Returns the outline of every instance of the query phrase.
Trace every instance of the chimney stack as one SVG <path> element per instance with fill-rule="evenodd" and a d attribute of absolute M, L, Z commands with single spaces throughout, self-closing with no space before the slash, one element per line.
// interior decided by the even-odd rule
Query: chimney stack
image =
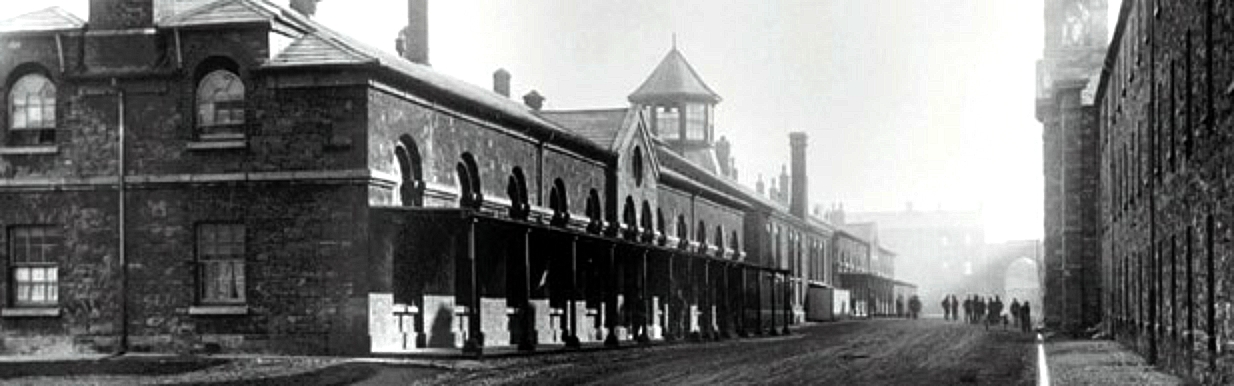
<path fill-rule="evenodd" d="M 507 98 L 510 98 L 510 93 L 511 75 L 506 69 L 498 69 L 493 75 L 493 91 Z"/>
<path fill-rule="evenodd" d="M 791 195 L 790 212 L 791 214 L 803 219 L 807 217 L 808 199 L 808 192 L 806 158 L 807 136 L 804 132 L 794 132 L 790 134 L 791 160 Z"/>
<path fill-rule="evenodd" d="M 89 0 L 89 28 L 95 30 L 114 30 L 146 28 L 154 27 L 155 5 L 153 0 Z"/>
<path fill-rule="evenodd" d="M 397 47 L 401 56 L 410 61 L 420 64 L 429 65 L 428 28 L 428 0 L 408 0 L 408 25 L 402 30 L 398 39 Z"/>
<path fill-rule="evenodd" d="M 291 8 L 296 11 L 306 16 L 314 16 L 317 8 L 317 4 L 320 0 L 292 0 L 290 4 Z"/>
<path fill-rule="evenodd" d="M 536 111 L 540 111 L 543 107 L 543 103 L 546 99 L 533 89 L 532 91 L 527 94 L 523 97 L 524 102 L 527 106 Z"/>

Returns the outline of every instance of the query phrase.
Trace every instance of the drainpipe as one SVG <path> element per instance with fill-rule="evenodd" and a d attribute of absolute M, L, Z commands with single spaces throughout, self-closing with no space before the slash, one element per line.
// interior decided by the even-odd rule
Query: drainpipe
<path fill-rule="evenodd" d="M 118 152 L 118 231 L 119 253 L 118 260 L 120 267 L 119 273 L 120 277 L 120 329 L 119 346 L 116 354 L 125 354 L 129 347 L 129 336 L 128 325 L 129 319 L 128 308 L 129 304 L 128 293 L 128 273 L 126 239 L 126 149 L 125 145 L 126 125 L 126 94 L 118 85 L 117 78 L 112 78 L 111 87 L 117 98 L 117 104 L 118 136 L 117 140 Z"/>

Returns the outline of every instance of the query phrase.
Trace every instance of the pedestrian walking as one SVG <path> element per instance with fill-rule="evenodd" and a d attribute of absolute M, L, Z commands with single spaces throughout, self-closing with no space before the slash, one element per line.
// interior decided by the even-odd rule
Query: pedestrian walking
<path fill-rule="evenodd" d="M 960 304 L 953 293 L 950 298 L 951 300 L 951 308 L 953 320 L 958 320 L 959 316 L 958 311 L 959 313 Z"/>
<path fill-rule="evenodd" d="M 987 304 L 983 298 L 977 297 L 975 304 L 975 318 L 973 322 L 975 324 L 980 323 L 985 317 Z"/>
<path fill-rule="evenodd" d="M 1021 310 L 1021 306 L 1017 299 L 1013 298 L 1013 301 L 1010 306 L 1009 309 L 1012 321 L 1015 326 L 1019 326 L 1019 317 Z"/>
<path fill-rule="evenodd" d="M 989 309 L 987 313 L 986 324 L 986 328 L 988 331 L 990 324 L 997 325 L 1001 319 L 1003 305 L 1000 298 L 996 295 L 993 300 L 989 304 Z"/>
<path fill-rule="evenodd" d="M 1021 328 L 1023 332 L 1031 332 L 1031 308 L 1030 304 L 1027 300 L 1021 307 Z"/>
<path fill-rule="evenodd" d="M 972 318 L 973 304 L 972 299 L 966 296 L 966 300 L 963 303 L 963 307 L 965 315 L 965 323 L 971 322 Z"/>
<path fill-rule="evenodd" d="M 950 320 L 952 316 L 951 314 L 950 301 L 948 296 L 944 296 L 942 302 L 940 303 L 942 308 L 944 311 L 944 320 Z"/>
<path fill-rule="evenodd" d="M 921 302 L 917 295 L 911 295 L 909 302 L 909 307 L 911 319 L 917 319 L 922 306 Z"/>

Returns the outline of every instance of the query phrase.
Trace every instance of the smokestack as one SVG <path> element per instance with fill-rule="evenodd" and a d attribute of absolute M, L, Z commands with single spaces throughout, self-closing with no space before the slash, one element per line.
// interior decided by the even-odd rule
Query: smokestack
<path fill-rule="evenodd" d="M 542 109 L 545 98 L 536 91 L 534 89 L 523 97 L 524 102 L 527 106 L 536 111 L 540 111 Z"/>
<path fill-rule="evenodd" d="M 425 65 L 429 65 L 428 28 L 428 19 L 427 0 L 408 0 L 408 25 L 401 31 L 397 45 L 398 51 L 406 60 Z"/>
<path fill-rule="evenodd" d="M 292 0 L 290 4 L 291 8 L 296 11 L 306 16 L 312 16 L 316 14 L 317 4 L 320 0 Z"/>
<path fill-rule="evenodd" d="M 506 69 L 498 69 L 493 75 L 493 91 L 507 98 L 510 98 L 510 91 L 511 75 Z"/>
<path fill-rule="evenodd" d="M 791 195 L 790 212 L 791 214 L 803 219 L 807 217 L 808 199 L 808 192 L 806 162 L 807 135 L 803 132 L 794 132 L 790 134 L 791 160 Z"/>

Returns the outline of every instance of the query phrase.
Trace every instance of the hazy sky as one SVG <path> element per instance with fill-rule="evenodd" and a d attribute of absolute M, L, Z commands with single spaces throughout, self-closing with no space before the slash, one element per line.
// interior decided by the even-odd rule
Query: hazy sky
<path fill-rule="evenodd" d="M 547 97 L 546 108 L 620 107 L 670 48 L 674 33 L 679 48 L 707 83 L 724 98 L 717 110 L 717 133 L 731 139 L 743 183 L 752 186 L 759 175 L 769 179 L 788 161 L 788 131 L 808 132 L 811 204 L 843 202 L 847 210 L 899 210 L 910 200 L 919 209 L 984 209 L 989 241 L 1042 237 L 1041 130 L 1034 117 L 1035 63 L 1042 51 L 1042 0 L 487 0 L 430 1 L 430 61 L 437 70 L 488 88 L 493 70 L 504 67 L 513 74 L 513 94 L 521 95 L 534 88 Z M 392 52 L 397 31 L 405 24 L 406 2 L 395 0 L 323 0 L 316 19 L 340 31 Z M 87 0 L 5 2 L 0 19 L 58 4 L 85 19 Z"/>

